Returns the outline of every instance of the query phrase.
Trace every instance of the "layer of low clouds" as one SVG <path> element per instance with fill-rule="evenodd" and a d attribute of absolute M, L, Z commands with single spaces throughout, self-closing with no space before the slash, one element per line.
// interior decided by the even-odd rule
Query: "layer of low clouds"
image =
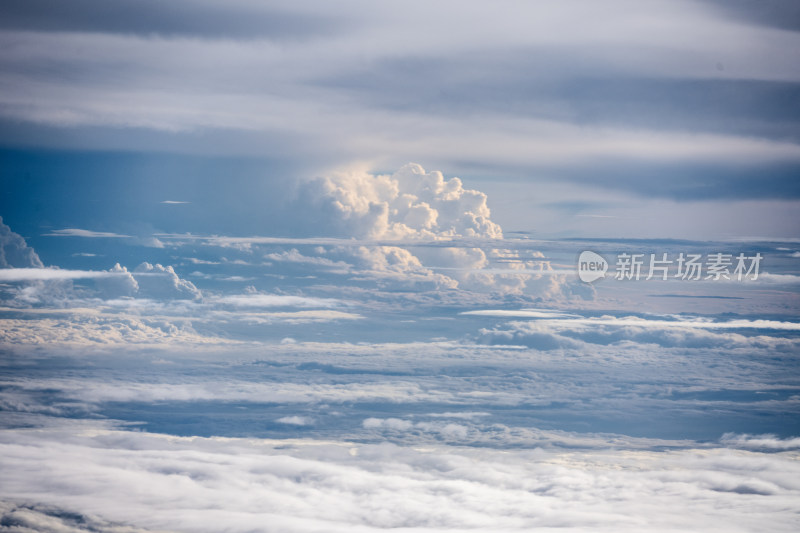
<path fill-rule="evenodd" d="M 279 443 L 249 439 L 181 439 L 143 433 L 98 430 L 74 434 L 56 428 L 42 431 L 5 431 L 0 437 L 4 477 L 0 494 L 15 501 L 2 503 L 3 521 L 44 531 L 80 531 L 80 525 L 67 529 L 77 515 L 95 531 L 118 531 L 121 524 L 147 530 L 196 531 L 252 531 L 254 523 L 268 531 L 381 531 L 391 527 L 417 531 L 484 529 L 516 531 L 555 527 L 597 531 L 640 531 L 644 528 L 705 531 L 723 528 L 747 530 L 794 531 L 799 474 L 792 456 L 777 454 L 766 455 L 720 448 L 666 452 L 602 449 L 578 455 L 569 451 L 526 450 L 497 452 L 440 446 L 423 449 L 396 446 L 298 440 Z"/>

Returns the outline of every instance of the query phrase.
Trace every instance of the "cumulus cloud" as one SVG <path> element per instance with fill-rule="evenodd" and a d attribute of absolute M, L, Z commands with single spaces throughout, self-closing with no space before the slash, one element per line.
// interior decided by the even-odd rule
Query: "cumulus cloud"
<path fill-rule="evenodd" d="M 107 271 L 78 270 L 51 268 L 26 268 L 0 269 L 0 282 L 25 283 L 14 294 L 15 299 L 30 303 L 66 304 L 67 300 L 79 298 L 81 293 L 75 292 L 73 285 L 65 282 L 80 281 L 91 281 L 94 288 L 93 296 L 105 299 L 117 298 L 124 296 L 135 296 L 158 299 L 201 299 L 202 293 L 190 281 L 182 279 L 176 274 L 172 266 L 152 265 L 144 262 L 132 272 L 118 263 Z"/>
<path fill-rule="evenodd" d="M 491 217 L 487 196 L 482 192 L 466 188 L 458 177 L 446 178 L 438 171 L 427 171 L 418 164 L 408 163 L 392 175 L 374 174 L 362 169 L 338 172 L 309 182 L 303 189 L 303 197 L 316 207 L 316 217 L 322 217 L 320 225 L 341 238 L 352 238 L 354 242 L 340 244 L 336 249 L 343 254 L 351 254 L 354 265 L 361 268 L 360 274 L 392 283 L 431 288 L 457 288 L 469 290 L 521 294 L 529 281 L 533 281 L 532 290 L 542 298 L 562 297 L 569 292 L 570 282 L 550 277 L 543 284 L 538 282 L 553 269 L 540 253 L 528 251 L 523 259 L 517 251 L 491 247 L 504 239 L 502 229 Z M 493 269 L 493 262 L 504 264 L 502 269 Z"/>
<path fill-rule="evenodd" d="M 326 210 L 335 214 L 331 219 L 341 235 L 359 238 L 382 239 L 442 239 L 456 237 L 502 238 L 502 229 L 491 220 L 486 194 L 475 190 L 465 189 L 459 177 L 446 180 L 440 171 L 426 172 L 419 164 L 409 163 L 391 175 L 374 175 L 361 169 L 338 173 L 314 180 L 309 186 L 318 203 Z"/>
<path fill-rule="evenodd" d="M 389 282 L 395 285 L 432 289 L 455 289 L 458 285 L 458 281 L 442 274 L 438 274 L 423 265 L 419 258 L 406 249 L 398 246 L 384 246 L 370 247 L 362 246 L 350 251 L 357 266 L 361 268 L 358 275 L 370 277 L 384 283 Z"/>
<path fill-rule="evenodd" d="M 130 272 L 118 263 L 108 271 L 117 275 L 116 276 L 100 277 L 95 280 L 95 285 L 102 294 L 104 298 L 115 298 L 133 296 L 139 291 L 139 284 Z"/>
<path fill-rule="evenodd" d="M 36 269 L 44 266 L 34 249 L 28 246 L 24 238 L 10 229 L 3 221 L 2 217 L 0 217 L 0 268 L 29 268 Z"/>
<path fill-rule="evenodd" d="M 180 278 L 175 272 L 172 266 L 166 266 L 144 262 L 133 270 L 133 275 L 138 285 L 138 294 L 148 297 L 157 298 L 181 298 L 198 300 L 202 298 L 202 293 L 192 282 Z"/>
<path fill-rule="evenodd" d="M 172 266 L 153 265 L 143 262 L 132 272 L 118 263 L 108 270 L 82 270 L 45 267 L 34 250 L 28 246 L 24 239 L 4 224 L 0 217 L 0 283 L 20 284 L 7 291 L 6 303 L 17 305 L 46 304 L 63 306 L 87 296 L 105 299 L 124 297 L 140 297 L 162 299 L 201 299 L 202 294 L 190 281 L 182 279 L 176 274 Z M 50 235 L 115 238 L 127 238 L 129 236 L 71 228 L 55 231 Z M 89 286 L 74 287 L 72 281 L 89 282 Z M 149 246 L 159 246 L 159 244 L 150 243 Z"/>

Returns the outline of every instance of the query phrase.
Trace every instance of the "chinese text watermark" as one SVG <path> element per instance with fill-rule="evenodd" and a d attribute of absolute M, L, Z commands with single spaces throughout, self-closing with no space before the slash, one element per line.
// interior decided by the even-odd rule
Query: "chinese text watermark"
<path fill-rule="evenodd" d="M 739 281 L 750 280 L 754 281 L 758 279 L 760 266 L 763 256 L 759 253 L 748 255 L 744 253 L 734 254 L 718 252 L 706 254 L 686 253 L 682 252 L 674 254 L 662 253 L 625 253 L 617 254 L 612 278 L 616 280 L 662 280 L 675 279 L 692 281 L 707 280 L 713 281 L 726 280 Z M 580 280 L 589 283 L 605 277 L 610 267 L 605 258 L 599 254 L 588 250 L 581 253 L 578 260 L 578 273 Z"/>

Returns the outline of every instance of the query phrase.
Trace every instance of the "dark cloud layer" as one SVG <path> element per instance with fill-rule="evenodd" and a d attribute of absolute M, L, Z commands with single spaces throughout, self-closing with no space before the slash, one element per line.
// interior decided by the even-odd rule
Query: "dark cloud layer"
<path fill-rule="evenodd" d="M 110 2 L 87 0 L 64 2 L 56 0 L 7 0 L 0 8 L 0 29 L 48 31 L 102 32 L 109 33 L 220 38 L 256 38 L 276 40 L 300 40 L 314 38 L 341 30 L 344 21 L 335 21 L 319 16 L 278 8 L 255 2 L 236 2 L 221 4 L 208 1 L 193 2 L 182 0 L 166 3 L 155 0 L 117 0 Z"/>
<path fill-rule="evenodd" d="M 757 23 L 783 29 L 795 31 L 800 29 L 800 6 L 795 0 L 700 0 L 704 3 L 712 5 L 726 15 L 743 22 Z"/>

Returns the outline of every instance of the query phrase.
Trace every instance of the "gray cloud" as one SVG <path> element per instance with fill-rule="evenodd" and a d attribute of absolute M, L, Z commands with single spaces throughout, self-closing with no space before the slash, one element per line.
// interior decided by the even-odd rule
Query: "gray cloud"
<path fill-rule="evenodd" d="M 800 29 L 800 6 L 792 0 L 699 0 L 715 7 L 724 15 L 744 23 L 753 23 L 762 24 L 793 31 Z"/>
<path fill-rule="evenodd" d="M 339 20 L 337 26 L 330 17 L 316 15 L 312 12 L 294 9 L 287 3 L 280 7 L 272 5 L 266 6 L 257 2 L 237 1 L 227 3 L 224 7 L 209 1 L 175 1 L 168 6 L 153 0 L 136 1 L 130 0 L 97 3 L 90 0 L 75 0 L 68 6 L 56 0 L 8 0 L 1 8 L 0 28 L 58 32 L 90 32 L 174 36 L 187 36 L 211 38 L 232 38 L 286 40 L 292 41 L 308 39 L 331 33 L 345 21 Z"/>
<path fill-rule="evenodd" d="M 55 506 L 13 503 L 8 501 L 0 501 L 0 523 L 5 531 L 11 533 L 75 533 L 84 532 L 107 533 L 143 533 L 148 530 L 118 524 L 114 524 L 96 517 L 69 511 Z"/>
<path fill-rule="evenodd" d="M 17 143 L 25 128 L 46 124 L 44 135 L 29 134 L 37 146 L 65 145 L 62 127 L 70 127 L 69 146 L 120 148 L 166 149 L 298 158 L 317 170 L 366 158 L 373 167 L 393 168 L 412 157 L 454 170 L 481 170 L 511 176 L 546 175 L 681 199 L 797 195 L 789 176 L 796 174 L 798 162 L 796 99 L 800 74 L 790 52 L 800 47 L 797 33 L 733 21 L 721 11 L 693 1 L 636 3 L 619 0 L 605 12 L 597 12 L 591 2 L 578 1 L 546 4 L 509 4 L 488 13 L 480 4 L 442 3 L 430 6 L 408 1 L 390 10 L 364 3 L 287 5 L 266 9 L 245 2 L 219 7 L 204 3 L 166 8 L 152 4 L 114 3 L 107 17 L 80 1 L 66 16 L 33 3 L 12 2 L 0 39 L 11 52 L 3 57 L 5 143 Z M 268 39 L 247 39 L 247 28 L 222 40 L 205 33 L 204 20 L 224 29 L 234 19 L 272 31 L 273 25 L 306 37 L 276 44 Z M 89 33 L 48 31 L 60 27 Z M 773 187 L 762 186 L 767 174 Z"/>

